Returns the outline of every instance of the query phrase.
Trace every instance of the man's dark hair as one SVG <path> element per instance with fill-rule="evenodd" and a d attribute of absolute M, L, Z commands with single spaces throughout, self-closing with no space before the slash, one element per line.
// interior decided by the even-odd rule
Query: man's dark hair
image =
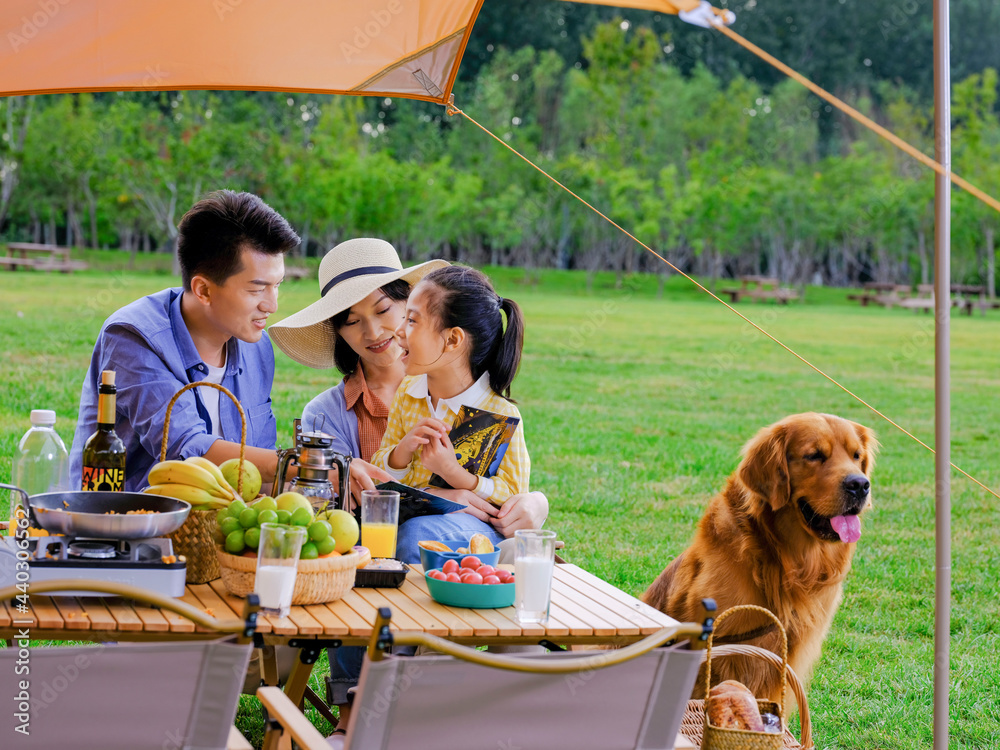
<path fill-rule="evenodd" d="M 299 245 L 300 239 L 286 220 L 257 196 L 249 193 L 221 190 L 209 194 L 193 206 L 179 222 L 178 255 L 185 290 L 190 290 L 191 279 L 197 274 L 204 275 L 216 284 L 221 284 L 242 269 L 241 252 L 245 248 L 272 255 L 286 253 Z"/>
<path fill-rule="evenodd" d="M 359 363 L 360 357 L 341 336 L 337 335 L 334 346 L 334 359 L 337 369 L 345 375 L 353 374 Z M 405 302 L 409 297 L 411 286 L 406 280 L 398 279 L 383 286 L 379 289 L 391 300 L 396 302 L 401 301 Z M 349 315 L 350 308 L 334 315 L 329 321 L 336 333 L 345 324 Z"/>

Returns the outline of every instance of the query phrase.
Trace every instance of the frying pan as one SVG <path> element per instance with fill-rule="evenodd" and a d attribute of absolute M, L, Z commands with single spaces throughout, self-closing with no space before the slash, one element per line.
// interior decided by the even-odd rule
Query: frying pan
<path fill-rule="evenodd" d="M 77 537 L 124 540 L 137 540 L 167 535 L 180 527 L 188 516 L 191 505 L 185 501 L 150 494 L 130 492 L 54 492 L 37 494 L 29 497 L 25 491 L 12 485 L 0 484 L 0 488 L 20 492 L 30 520 L 47 531 Z M 129 510 L 142 510 L 153 512 L 125 515 Z"/>

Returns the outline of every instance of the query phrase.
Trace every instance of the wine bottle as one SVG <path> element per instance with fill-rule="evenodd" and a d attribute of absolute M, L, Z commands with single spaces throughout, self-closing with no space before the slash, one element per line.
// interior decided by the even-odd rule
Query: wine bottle
<path fill-rule="evenodd" d="M 119 492 L 124 490 L 126 455 L 124 444 L 115 431 L 116 411 L 115 371 L 111 370 L 102 371 L 98 400 L 97 430 L 90 436 L 84 446 L 82 458 L 82 491 L 104 491 Z"/>

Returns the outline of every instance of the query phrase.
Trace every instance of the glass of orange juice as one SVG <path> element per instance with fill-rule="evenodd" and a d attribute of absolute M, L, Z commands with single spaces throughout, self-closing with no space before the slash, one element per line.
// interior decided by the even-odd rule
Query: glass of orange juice
<path fill-rule="evenodd" d="M 361 509 L 361 543 L 368 548 L 373 558 L 391 558 L 395 556 L 400 495 L 397 491 L 383 490 L 364 490 L 362 494 Z"/>

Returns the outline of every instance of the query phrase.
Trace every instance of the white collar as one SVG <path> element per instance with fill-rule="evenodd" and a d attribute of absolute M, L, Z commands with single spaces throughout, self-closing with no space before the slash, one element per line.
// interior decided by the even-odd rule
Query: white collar
<path fill-rule="evenodd" d="M 489 373 L 485 372 L 475 383 L 463 392 L 455 396 L 445 399 L 440 399 L 436 411 L 440 414 L 442 404 L 447 406 L 453 413 L 457 414 L 462 406 L 476 407 L 485 400 L 490 391 L 489 378 Z M 430 403 L 429 393 L 427 387 L 427 375 L 423 374 L 416 377 L 406 390 L 407 395 L 420 399 L 425 399 Z"/>

